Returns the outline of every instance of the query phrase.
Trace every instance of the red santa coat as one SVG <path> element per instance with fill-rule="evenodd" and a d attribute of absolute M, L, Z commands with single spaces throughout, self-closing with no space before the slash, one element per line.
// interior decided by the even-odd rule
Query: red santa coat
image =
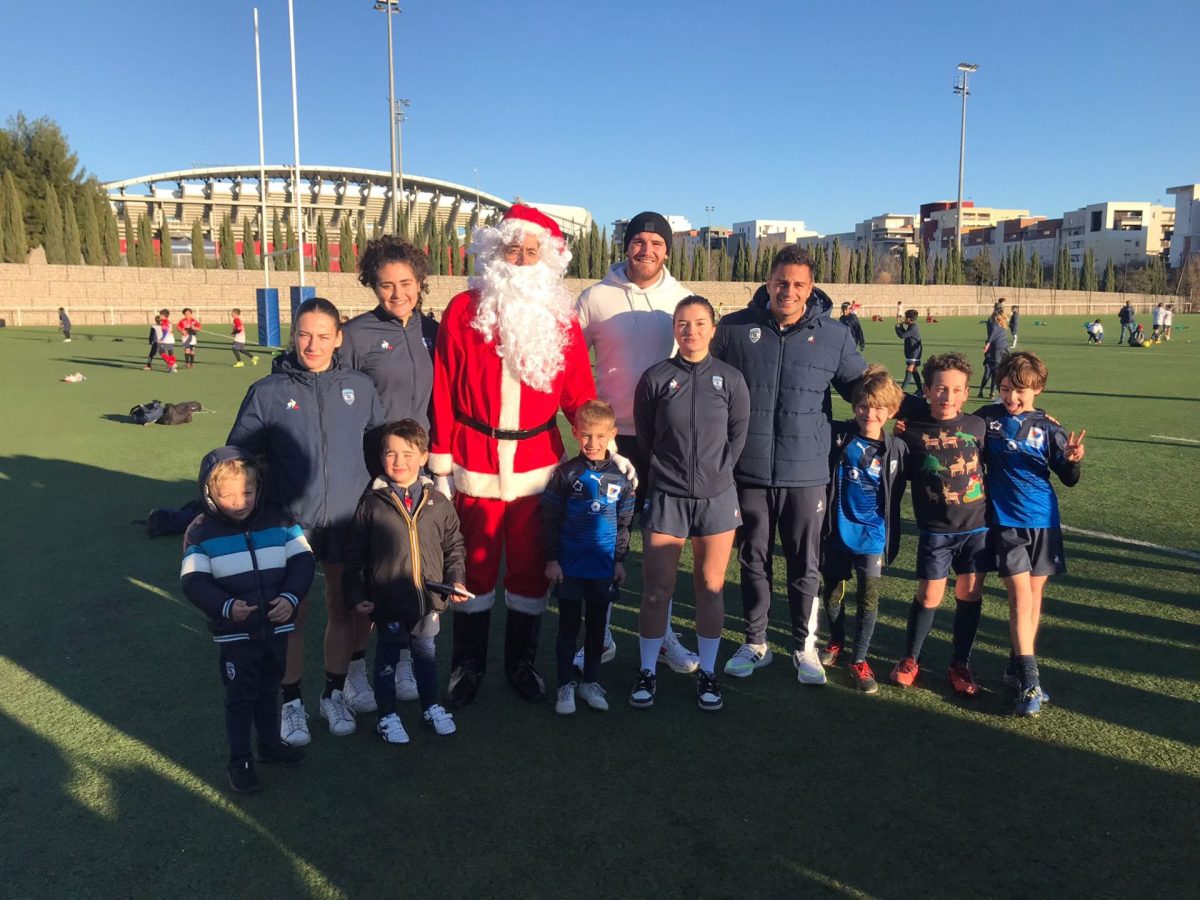
<path fill-rule="evenodd" d="M 429 468 L 436 475 L 453 475 L 456 489 L 470 496 L 508 501 L 541 493 L 565 452 L 557 426 L 524 440 L 497 440 L 458 420 L 458 412 L 494 428 L 514 431 L 540 427 L 561 409 L 573 424 L 577 408 L 596 396 L 589 355 L 578 322 L 572 321 L 564 353 L 565 365 L 548 394 L 523 384 L 498 355 L 495 342 L 487 340 L 471 324 L 476 315 L 478 295 L 471 290 L 453 297 L 440 323 L 434 360 L 431 439 Z"/>

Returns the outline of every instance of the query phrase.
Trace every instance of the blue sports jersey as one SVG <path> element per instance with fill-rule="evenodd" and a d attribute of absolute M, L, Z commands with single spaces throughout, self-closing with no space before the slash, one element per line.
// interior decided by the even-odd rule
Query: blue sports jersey
<path fill-rule="evenodd" d="M 846 548 L 857 554 L 883 554 L 886 540 L 884 515 L 881 507 L 882 443 L 858 435 L 849 441 L 838 463 L 837 476 L 840 486 L 838 507 L 836 512 L 838 533 Z"/>
<path fill-rule="evenodd" d="M 610 458 L 597 463 L 590 462 L 580 455 L 560 465 L 541 496 L 543 539 L 547 559 L 557 559 L 567 577 L 585 579 L 612 579 L 616 562 L 622 560 L 628 548 L 628 528 L 636 503 L 634 489 Z"/>
<path fill-rule="evenodd" d="M 986 436 L 984 444 L 985 482 L 995 524 L 1001 527 L 1050 528 L 1060 526 L 1057 498 L 1049 477 L 1053 470 L 1066 485 L 1074 485 L 1079 479 L 1079 465 L 1067 462 L 1064 454 L 1067 441 L 1066 432 L 1038 409 L 1017 416 L 1009 414 L 1001 404 L 992 404 L 975 413 L 986 421 Z"/>

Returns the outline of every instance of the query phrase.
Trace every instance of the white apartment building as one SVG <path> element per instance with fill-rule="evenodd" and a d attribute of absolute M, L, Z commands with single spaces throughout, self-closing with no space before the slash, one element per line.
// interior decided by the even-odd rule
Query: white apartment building
<path fill-rule="evenodd" d="M 931 211 L 923 226 L 923 234 L 931 261 L 953 246 L 958 225 L 958 209 L 953 207 Z M 1028 209 L 1008 209 L 972 206 L 963 204 L 962 215 L 964 257 L 968 256 L 967 247 L 972 243 L 968 235 L 973 231 L 992 228 L 1001 222 L 1031 217 Z"/>
<path fill-rule="evenodd" d="M 746 221 L 733 223 L 732 232 L 735 236 L 734 241 L 746 242 L 752 255 L 757 252 L 759 239 L 768 238 L 767 244 L 779 245 L 796 243 L 804 239 L 817 236 L 817 232 L 810 230 L 802 220 L 777 220 L 755 219 Z"/>
<path fill-rule="evenodd" d="M 1200 255 L 1200 184 L 1192 184 L 1167 189 L 1167 193 L 1174 195 L 1175 201 L 1173 234 L 1171 239 L 1169 264 L 1173 268 L 1180 268 L 1189 255 Z"/>

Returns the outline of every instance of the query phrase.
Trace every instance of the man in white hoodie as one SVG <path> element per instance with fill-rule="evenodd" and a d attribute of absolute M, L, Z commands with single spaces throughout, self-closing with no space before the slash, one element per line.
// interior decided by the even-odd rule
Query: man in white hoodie
<path fill-rule="evenodd" d="M 634 463 L 638 477 L 639 506 L 648 482 L 648 461 L 639 455 L 633 413 L 633 394 L 644 370 L 672 355 L 675 350 L 672 319 L 677 303 L 693 293 L 677 281 L 665 267 L 673 237 L 668 221 L 660 213 L 645 211 L 630 219 L 623 236 L 626 259 L 613 265 L 602 280 L 583 291 L 576 302 L 577 317 L 587 346 L 594 353 L 597 396 L 613 405 L 618 429 L 617 451 Z M 698 667 L 698 657 L 683 646 L 670 626 L 659 658 L 676 672 L 691 673 Z M 616 656 L 611 630 L 606 629 L 603 663 Z M 582 651 L 576 656 L 576 664 L 582 669 Z"/>

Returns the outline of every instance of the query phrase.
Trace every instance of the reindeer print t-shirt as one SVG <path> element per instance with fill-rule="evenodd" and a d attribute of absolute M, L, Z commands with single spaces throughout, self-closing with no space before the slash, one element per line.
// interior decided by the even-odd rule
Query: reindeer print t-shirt
<path fill-rule="evenodd" d="M 906 419 L 905 430 L 900 436 L 910 449 L 910 466 L 914 515 L 920 532 L 949 534 L 979 531 L 986 528 L 986 499 L 979 451 L 985 435 L 985 422 L 977 416 L 964 414 L 948 421 L 932 421 L 927 415 Z"/>

